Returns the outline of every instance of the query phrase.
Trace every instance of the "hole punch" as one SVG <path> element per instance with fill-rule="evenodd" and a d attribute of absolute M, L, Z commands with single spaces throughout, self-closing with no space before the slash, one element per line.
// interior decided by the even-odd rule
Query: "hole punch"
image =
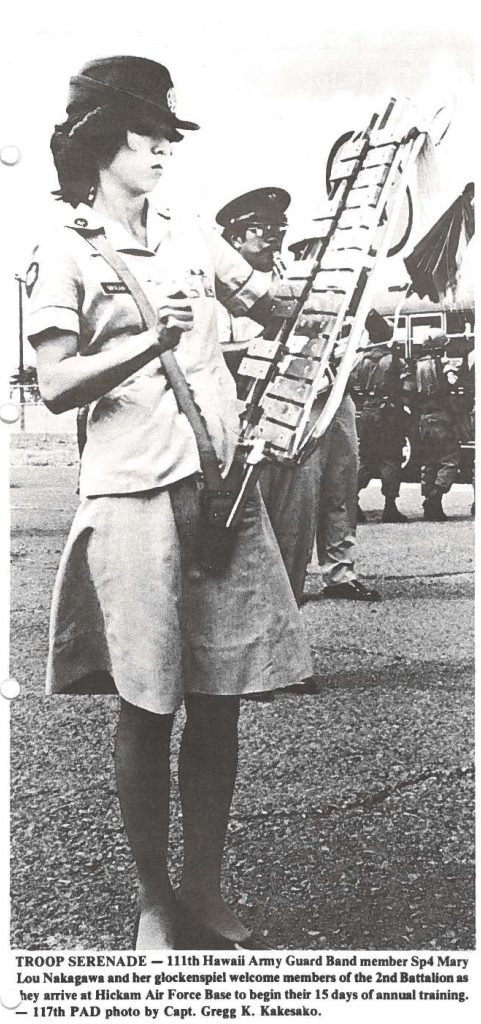
<path fill-rule="evenodd" d="M 0 693 L 4 698 L 8 700 L 12 700 L 19 696 L 20 692 L 20 685 L 18 681 L 14 678 L 9 678 L 0 683 Z"/>
<path fill-rule="evenodd" d="M 0 1003 L 4 1008 L 13 1010 L 20 1005 L 22 1000 L 20 990 L 15 988 L 11 988 L 4 991 L 0 996 Z"/>
<path fill-rule="evenodd" d="M 13 424 L 20 418 L 20 408 L 18 404 L 12 401 L 5 401 L 0 407 L 0 420 L 7 424 Z"/>
<path fill-rule="evenodd" d="M 21 158 L 21 150 L 15 145 L 8 144 L 2 147 L 0 151 L 0 159 L 3 164 L 7 166 L 14 166 L 20 162 Z"/>

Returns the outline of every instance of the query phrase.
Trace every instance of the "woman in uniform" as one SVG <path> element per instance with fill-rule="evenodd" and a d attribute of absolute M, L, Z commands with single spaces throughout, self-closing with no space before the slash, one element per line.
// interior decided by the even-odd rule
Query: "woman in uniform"
<path fill-rule="evenodd" d="M 60 565 L 53 596 L 47 692 L 73 694 L 116 692 L 121 696 L 115 755 L 117 782 L 123 818 L 138 871 L 140 898 L 136 948 L 176 948 L 182 917 L 204 926 L 205 944 L 221 948 L 249 941 L 248 933 L 222 898 L 220 884 L 222 855 L 237 766 L 237 728 L 240 695 L 285 687 L 310 674 L 310 660 L 285 571 L 258 493 L 247 506 L 229 564 L 215 577 L 196 566 L 190 543 L 192 518 L 197 516 L 200 461 L 194 434 L 186 416 L 180 412 L 158 357 L 175 343 L 175 356 L 202 416 L 224 475 L 234 460 L 238 427 L 235 384 L 225 366 L 216 333 L 215 295 L 236 315 L 256 315 L 266 303 L 266 277 L 255 272 L 218 234 L 156 205 L 150 196 L 182 132 L 198 125 L 177 119 L 171 75 L 160 63 L 134 57 L 114 57 L 92 62 L 71 80 L 66 120 L 56 128 L 51 142 L 65 216 L 36 249 L 28 274 L 30 340 L 37 350 L 39 383 L 45 403 L 54 412 L 89 405 L 87 433 L 80 474 L 80 502 Z M 169 807 L 169 747 L 174 714 L 183 701 L 187 710 L 178 766 L 183 819 L 184 859 L 180 890 L 174 895 L 167 870 Z M 128 285 L 89 241 L 104 235 L 147 295 L 158 314 L 155 325 L 146 329 Z"/>

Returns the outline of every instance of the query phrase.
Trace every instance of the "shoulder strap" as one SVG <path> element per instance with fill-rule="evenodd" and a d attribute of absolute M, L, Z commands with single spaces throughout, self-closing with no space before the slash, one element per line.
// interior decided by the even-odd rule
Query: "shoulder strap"
<path fill-rule="evenodd" d="M 203 475 L 207 487 L 219 491 L 226 490 L 229 486 L 220 473 L 216 452 L 186 379 L 179 366 L 172 350 L 167 350 L 159 356 L 162 368 L 175 396 L 179 409 L 187 418 L 195 436 Z M 144 324 L 147 330 L 157 324 L 157 318 L 155 312 L 148 298 L 135 277 L 116 250 L 111 245 L 103 231 L 94 234 L 81 231 L 77 232 L 107 261 L 122 282 L 126 284 L 137 306 Z"/>

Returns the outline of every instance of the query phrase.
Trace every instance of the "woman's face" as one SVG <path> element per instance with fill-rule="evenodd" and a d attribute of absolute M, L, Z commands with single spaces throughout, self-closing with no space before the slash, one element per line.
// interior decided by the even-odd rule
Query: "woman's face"
<path fill-rule="evenodd" d="M 118 179 L 119 184 L 134 194 L 143 194 L 151 192 L 163 173 L 166 163 L 172 155 L 172 143 L 162 135 L 152 136 L 141 135 L 127 130 L 126 141 L 113 158 L 109 166 L 109 171 Z"/>

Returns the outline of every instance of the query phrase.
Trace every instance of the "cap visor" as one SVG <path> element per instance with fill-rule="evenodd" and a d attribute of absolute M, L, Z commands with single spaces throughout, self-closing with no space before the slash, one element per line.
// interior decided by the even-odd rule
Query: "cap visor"
<path fill-rule="evenodd" d="M 158 128 L 164 131 L 166 138 L 173 142 L 183 141 L 184 136 L 180 130 L 196 130 L 200 127 L 192 122 L 181 121 L 176 118 L 167 118 L 164 110 L 163 115 L 158 121 Z"/>
<path fill-rule="evenodd" d="M 199 130 L 200 126 L 193 122 L 180 120 L 175 117 L 174 126 L 176 129 L 187 130 Z"/>

